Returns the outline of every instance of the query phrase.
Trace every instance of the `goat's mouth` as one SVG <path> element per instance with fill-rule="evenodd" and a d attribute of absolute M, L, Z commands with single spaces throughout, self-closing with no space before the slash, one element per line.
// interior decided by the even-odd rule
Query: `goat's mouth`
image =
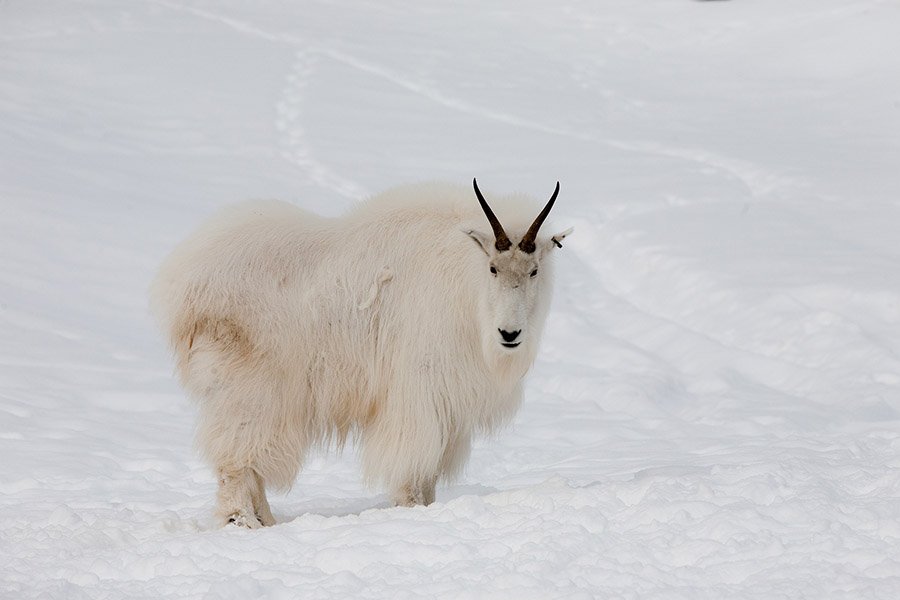
<path fill-rule="evenodd" d="M 505 342 L 501 342 L 501 345 L 505 347 L 506 348 L 515 348 L 521 344 L 521 342 L 515 342 L 509 343 Z"/>

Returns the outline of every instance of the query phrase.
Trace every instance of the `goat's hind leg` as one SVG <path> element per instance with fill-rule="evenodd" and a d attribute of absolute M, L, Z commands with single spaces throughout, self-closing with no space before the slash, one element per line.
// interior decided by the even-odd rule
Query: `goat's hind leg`
<path fill-rule="evenodd" d="M 204 324 L 205 328 L 193 338 L 188 357 L 183 363 L 182 378 L 186 387 L 198 398 L 200 405 L 200 420 L 197 432 L 197 446 L 216 471 L 219 485 L 217 496 L 216 516 L 222 526 L 232 523 L 249 528 L 256 528 L 275 523 L 265 495 L 263 472 L 267 478 L 280 476 L 288 481 L 296 472 L 300 462 L 285 459 L 297 450 L 294 443 L 279 438 L 285 412 L 280 405 L 279 376 L 265 368 L 265 361 L 258 354 L 245 331 L 235 322 L 224 320 Z M 277 464 L 285 463 L 284 472 L 267 473 L 261 460 L 269 460 L 274 453 Z"/>
<path fill-rule="evenodd" d="M 266 496 L 265 487 L 265 483 L 261 475 L 254 471 L 254 475 L 256 482 L 255 492 L 252 499 L 254 510 L 257 518 L 263 526 L 274 526 L 276 522 L 273 516 L 268 502 Z"/>
<path fill-rule="evenodd" d="M 253 529 L 261 528 L 263 524 L 257 516 L 257 510 L 256 506 L 259 502 L 259 487 L 256 473 L 251 468 L 217 468 L 219 486 L 217 496 L 216 516 L 222 526 L 232 524 Z"/>

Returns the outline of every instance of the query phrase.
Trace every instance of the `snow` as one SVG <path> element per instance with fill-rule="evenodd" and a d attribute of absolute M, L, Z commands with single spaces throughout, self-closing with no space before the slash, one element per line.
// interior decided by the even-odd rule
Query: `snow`
<path fill-rule="evenodd" d="M 900 597 L 900 127 L 900 6 L 880 0 L 641 1 L 325 2 L 175 0 L 13 1 L 0 4 L 0 504 L 0 598 L 892 598 Z M 562 181 L 555 223 L 576 228 L 559 255 L 557 291 L 541 354 L 527 382 L 525 404 L 508 430 L 476 444 L 466 473 L 429 507 L 390 508 L 385 494 L 362 486 L 354 452 L 314 458 L 288 494 L 271 498 L 278 525 L 264 530 L 215 529 L 211 516 L 215 480 L 190 447 L 195 410 L 174 381 L 170 359 L 146 308 L 146 289 L 157 265 L 179 240 L 217 208 L 247 198 L 278 197 L 330 216 L 391 185 L 424 178 L 467 183 L 475 175 L 486 189 L 546 196 Z"/>

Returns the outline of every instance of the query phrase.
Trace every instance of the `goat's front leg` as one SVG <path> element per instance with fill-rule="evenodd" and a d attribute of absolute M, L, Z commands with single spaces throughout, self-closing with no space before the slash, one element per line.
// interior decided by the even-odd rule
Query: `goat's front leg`
<path fill-rule="evenodd" d="M 405 484 L 392 494 L 392 499 L 395 506 L 410 507 L 418 505 L 428 505 L 434 503 L 437 476 L 427 476 Z"/>

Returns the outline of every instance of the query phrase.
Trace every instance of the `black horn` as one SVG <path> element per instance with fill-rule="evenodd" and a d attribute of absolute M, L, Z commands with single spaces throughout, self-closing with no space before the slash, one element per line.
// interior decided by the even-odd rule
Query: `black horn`
<path fill-rule="evenodd" d="M 495 248 L 499 251 L 505 251 L 509 249 L 512 244 L 499 221 L 487 203 L 479 189 L 477 184 L 477 180 L 473 177 L 473 183 L 475 192 L 481 206 L 493 230 L 495 238 Z"/>
<path fill-rule="evenodd" d="M 536 249 L 535 241 L 540 228 L 550 211 L 560 190 L 560 185 L 558 181 L 554 191 L 548 202 L 532 224 L 519 243 L 517 248 L 526 253 L 533 253 Z"/>

